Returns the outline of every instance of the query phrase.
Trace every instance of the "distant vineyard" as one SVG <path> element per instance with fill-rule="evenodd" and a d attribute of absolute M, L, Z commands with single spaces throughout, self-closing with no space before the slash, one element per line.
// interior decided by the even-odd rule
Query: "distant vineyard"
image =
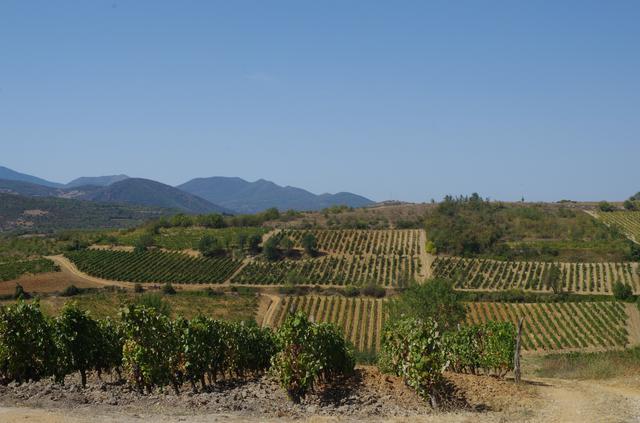
<path fill-rule="evenodd" d="M 121 251 L 99 250 L 84 250 L 65 254 L 80 270 L 94 276 L 106 279 L 121 281 L 143 282 L 200 283 L 220 283 L 224 281 L 240 266 L 240 262 L 226 258 L 213 258 L 193 257 L 180 253 L 148 252 L 134 253 Z"/>
<path fill-rule="evenodd" d="M 280 327 L 288 312 L 295 310 L 302 311 L 317 322 L 329 322 L 337 324 L 342 330 L 346 337 L 358 351 L 377 351 L 380 346 L 380 340 L 382 329 L 384 300 L 368 298 L 349 298 L 338 296 L 294 296 L 283 298 L 272 315 L 272 319 L 266 325 L 272 327 Z"/>
<path fill-rule="evenodd" d="M 159 247 L 171 250 L 197 249 L 201 238 L 206 235 L 212 236 L 221 241 L 224 246 L 237 247 L 238 236 L 248 237 L 255 234 L 261 236 L 268 232 L 268 228 L 256 227 L 240 227 L 218 228 L 183 227 L 176 227 L 172 228 L 161 228 L 158 234 L 154 235 L 154 243 Z M 146 233 L 143 229 L 115 235 L 115 241 L 119 244 L 133 246 L 140 237 Z M 108 243 L 114 239 L 106 238 L 101 243 Z"/>
<path fill-rule="evenodd" d="M 256 260 L 248 264 L 234 279 L 234 283 L 251 284 L 283 284 L 292 280 L 300 284 L 344 285 L 350 284 L 361 285 L 372 283 L 387 286 L 405 286 L 422 275 L 422 232 L 418 230 L 286 230 L 281 234 L 291 239 L 296 247 L 301 249 L 301 239 L 309 232 L 316 237 L 317 247 L 322 253 L 319 257 L 294 260 L 289 259 L 273 262 L 262 260 Z"/>
<path fill-rule="evenodd" d="M 51 260 L 45 259 L 36 259 L 32 260 L 15 260 L 0 262 L 0 281 L 5 281 L 15 279 L 24 274 L 32 274 L 58 271 L 59 269 Z"/>
<path fill-rule="evenodd" d="M 238 275 L 234 277 L 233 282 L 243 284 L 282 284 L 292 280 L 299 284 L 342 285 L 350 284 L 361 285 L 372 283 L 388 286 L 406 286 L 420 270 L 421 266 L 420 258 L 414 257 L 357 256 L 325 256 L 325 257 L 297 260 L 285 260 L 274 262 L 259 260 L 253 261 L 246 265 Z"/>
<path fill-rule="evenodd" d="M 554 303 L 520 304 L 498 303 L 468 303 L 469 310 L 467 316 L 467 323 L 478 323 L 490 320 L 517 322 L 520 317 L 525 316 L 523 331 L 523 349 L 528 350 L 549 350 L 595 348 L 600 349 L 607 349 L 627 346 L 629 339 L 629 334 L 626 327 L 628 317 L 623 304 L 616 302 L 585 302 L 583 303 Z"/>
<path fill-rule="evenodd" d="M 640 211 L 616 211 L 614 212 L 601 212 L 597 213 L 597 218 L 601 220 L 606 224 L 618 228 L 630 238 L 640 243 Z"/>
<path fill-rule="evenodd" d="M 551 291 L 543 283 L 543 275 L 550 267 L 552 263 L 516 261 L 503 261 L 484 259 L 469 259 L 453 257 L 437 257 L 434 262 L 432 268 L 434 276 L 450 278 L 455 281 L 455 286 L 460 289 L 480 289 L 484 290 L 516 288 L 537 291 Z M 620 281 L 630 284 L 636 292 L 640 292 L 640 280 L 637 263 L 558 263 L 562 273 L 563 288 L 568 291 L 590 293 L 611 293 L 613 282 Z"/>
<path fill-rule="evenodd" d="M 284 232 L 286 236 L 290 237 L 299 248 L 301 247 L 300 240 L 309 232 L 316 237 L 319 250 L 330 253 L 356 255 L 384 255 L 413 256 L 420 255 L 422 249 L 421 230 L 303 230 L 293 231 L 289 230 Z"/>

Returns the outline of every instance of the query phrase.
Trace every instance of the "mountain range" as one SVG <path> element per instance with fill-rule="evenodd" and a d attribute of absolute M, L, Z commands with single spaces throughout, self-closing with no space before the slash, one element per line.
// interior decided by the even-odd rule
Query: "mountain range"
<path fill-rule="evenodd" d="M 33 197 L 52 197 L 90 201 L 102 203 L 125 204 L 170 209 L 187 213 L 210 213 L 215 212 L 228 214 L 247 213 L 255 213 L 274 207 L 283 210 L 317 210 L 336 205 L 344 205 L 352 207 L 362 207 L 375 203 L 364 197 L 347 192 L 317 195 L 300 188 L 279 185 L 263 179 L 251 182 L 235 177 L 221 177 L 197 178 L 175 187 L 152 180 L 140 178 L 131 178 L 125 175 L 115 175 L 92 177 L 81 177 L 65 184 L 50 181 L 0 166 L 0 192 Z"/>

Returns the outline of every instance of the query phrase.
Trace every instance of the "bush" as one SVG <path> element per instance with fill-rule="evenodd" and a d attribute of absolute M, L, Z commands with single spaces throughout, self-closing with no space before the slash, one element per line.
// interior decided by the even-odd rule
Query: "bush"
<path fill-rule="evenodd" d="M 352 351 L 348 346 L 337 327 L 330 324 L 312 324 L 302 312 L 287 317 L 284 323 L 278 330 L 276 334 L 276 339 L 280 350 L 271 360 L 273 374 L 294 402 L 299 402 L 314 385 L 320 379 L 327 381 L 339 376 L 349 374 L 353 371 L 355 363 Z"/>
<path fill-rule="evenodd" d="M 73 284 L 68 286 L 59 294 L 64 297 L 69 297 L 79 295 L 82 291 L 74 285 Z"/>
<path fill-rule="evenodd" d="M 225 252 L 224 248 L 222 244 L 219 239 L 214 237 L 210 235 L 204 235 L 200 240 L 198 245 L 198 249 L 203 256 L 208 257 L 213 257 L 221 255 Z"/>
<path fill-rule="evenodd" d="M 377 285 L 373 284 L 369 284 L 367 285 L 360 290 L 363 295 L 378 298 L 382 298 L 386 295 L 386 291 L 384 287 Z"/>
<path fill-rule="evenodd" d="M 42 313 L 38 301 L 30 304 L 21 301 L 16 304 L 0 308 L 0 377 L 4 383 L 15 381 L 21 383 L 31 380 L 35 381 L 50 375 L 55 367 L 55 345 L 52 335 L 51 324 Z"/>
<path fill-rule="evenodd" d="M 94 369 L 97 358 L 102 353 L 100 340 L 101 336 L 99 325 L 86 312 L 79 309 L 75 303 L 67 303 L 64 307 L 60 315 L 55 321 L 55 341 L 58 349 L 56 376 L 62 383 L 66 374 L 76 371 L 80 372 L 82 386 L 86 387 L 86 372 Z"/>
<path fill-rule="evenodd" d="M 436 389 L 442 380 L 442 374 L 447 366 L 441 335 L 437 323 L 432 320 L 425 320 L 414 318 L 406 318 L 388 322 L 383 333 L 379 361 L 379 365 L 382 371 L 394 374 L 403 378 L 406 384 L 414 389 L 422 397 L 431 401 L 432 405 L 436 406 Z"/>
<path fill-rule="evenodd" d="M 314 257 L 317 253 L 317 241 L 314 235 L 310 233 L 306 233 L 301 239 L 301 243 L 304 249 L 306 254 L 312 257 Z"/>
<path fill-rule="evenodd" d="M 163 285 L 162 289 L 162 293 L 166 295 L 174 295 L 176 294 L 176 290 L 173 287 L 171 283 L 167 283 Z"/>
<path fill-rule="evenodd" d="M 401 319 L 408 317 L 413 317 L 425 321 L 434 320 L 442 330 L 451 330 L 466 318 L 466 309 L 461 300 L 461 294 L 454 290 L 451 281 L 444 279 L 432 279 L 421 285 L 413 285 L 400 295 L 393 298 L 389 301 L 390 320 Z"/>
<path fill-rule="evenodd" d="M 346 285 L 343 291 L 345 296 L 348 297 L 355 297 L 359 295 L 360 294 L 360 290 L 356 287 L 352 285 Z"/>
<path fill-rule="evenodd" d="M 13 299 L 20 300 L 25 300 L 31 298 L 31 295 L 25 291 L 23 287 L 18 283 L 16 283 L 15 290 L 14 289 Z"/>
<path fill-rule="evenodd" d="M 134 286 L 134 293 L 140 293 L 144 292 L 144 289 L 142 285 L 143 284 L 137 283 Z"/>
<path fill-rule="evenodd" d="M 622 301 L 630 299 L 633 295 L 632 287 L 628 284 L 624 283 L 620 281 L 616 281 L 613 285 L 612 290 L 614 297 L 618 300 L 622 300 Z"/>
<path fill-rule="evenodd" d="M 177 327 L 169 319 L 152 308 L 136 305 L 129 305 L 121 311 L 122 328 L 125 339 L 123 347 L 123 366 L 127 379 L 142 392 L 145 387 L 149 393 L 156 385 L 161 387 L 171 384 L 176 392 L 180 391 L 178 378 L 180 345 Z"/>
<path fill-rule="evenodd" d="M 616 210 L 615 206 L 614 206 L 610 203 L 606 201 L 601 201 L 598 205 L 599 210 L 603 212 L 611 212 Z"/>

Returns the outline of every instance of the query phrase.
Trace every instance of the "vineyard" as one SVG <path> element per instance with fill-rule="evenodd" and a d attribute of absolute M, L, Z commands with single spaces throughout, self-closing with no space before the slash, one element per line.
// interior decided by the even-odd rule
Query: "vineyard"
<path fill-rule="evenodd" d="M 517 323 L 520 317 L 525 316 L 523 331 L 523 349 L 527 351 L 550 351 L 592 348 L 597 349 L 623 348 L 629 344 L 629 334 L 627 330 L 628 315 L 623 304 L 616 302 L 531 303 L 527 304 L 478 302 L 480 303 L 468 303 L 467 323 L 472 324 L 484 323 L 490 321 Z M 360 351 L 379 351 L 385 313 L 384 306 L 386 300 L 367 298 L 350 298 L 338 296 L 288 296 L 273 304 L 275 308 L 265 325 L 271 327 L 279 327 L 289 312 L 294 310 L 302 311 L 315 321 L 336 323 L 342 330 L 346 337 Z"/>
<path fill-rule="evenodd" d="M 285 230 L 284 235 L 290 238 L 298 248 L 301 248 L 301 240 L 305 235 L 310 233 L 316 238 L 318 249 L 324 252 L 336 254 L 359 255 L 371 255 L 420 256 L 422 249 L 422 231 L 418 230 L 296 230 Z"/>
<path fill-rule="evenodd" d="M 640 211 L 617 211 L 613 212 L 601 212 L 597 213 L 597 218 L 601 220 L 606 224 L 610 226 L 619 228 L 623 233 L 636 242 L 640 242 Z"/>
<path fill-rule="evenodd" d="M 59 269 L 51 260 L 45 259 L 36 259 L 32 260 L 13 260 L 0 262 L 0 281 L 5 281 L 15 279 L 24 274 L 32 274 L 58 271 Z"/>
<path fill-rule="evenodd" d="M 407 286 L 411 281 L 420 279 L 423 273 L 422 254 L 423 235 L 420 230 L 284 230 L 279 236 L 289 238 L 297 248 L 302 249 L 301 240 L 306 234 L 312 234 L 317 242 L 317 249 L 322 253 L 317 257 L 298 259 L 284 259 L 279 261 L 255 260 L 251 262 L 234 278 L 233 282 L 244 284 L 281 284 L 292 281 L 299 284 L 344 285 L 353 284 L 357 285 L 374 284 L 389 286 Z"/>
<path fill-rule="evenodd" d="M 222 283 L 240 266 L 241 262 L 226 258 L 215 258 L 193 257 L 177 252 L 171 253 L 154 251 L 150 252 L 131 252 L 104 250 L 84 250 L 64 254 L 82 271 L 92 276 L 111 280 L 137 282 L 204 283 Z"/>
<path fill-rule="evenodd" d="M 280 327 L 289 313 L 294 310 L 303 312 L 316 322 L 328 322 L 336 324 L 343 331 L 345 338 L 351 342 L 358 351 L 377 351 L 380 346 L 384 311 L 383 310 L 384 300 L 368 298 L 349 298 L 338 296 L 289 296 L 284 298 L 278 303 L 270 321 L 264 323 L 270 327 Z"/>
<path fill-rule="evenodd" d="M 486 259 L 469 259 L 453 257 L 437 257 L 432 265 L 433 275 L 452 279 L 455 283 L 456 288 L 486 290 L 518 288 L 535 291 L 550 291 L 549 287 L 543 285 L 543 274 L 550 269 L 552 263 L 517 261 L 502 261 Z M 565 291 L 588 293 L 611 294 L 613 283 L 617 281 L 624 282 L 632 286 L 635 292 L 640 292 L 640 279 L 638 263 L 558 263 L 561 271 L 562 286 Z"/>
<path fill-rule="evenodd" d="M 626 327 L 628 316 L 623 304 L 616 302 L 582 302 L 580 303 L 552 303 L 520 304 L 498 303 L 468 303 L 469 310 L 467 316 L 467 323 L 480 323 L 488 321 L 510 321 L 516 324 L 520 317 L 525 317 L 523 329 L 523 349 L 531 351 L 542 351 L 591 348 L 605 349 L 626 347 L 629 342 L 629 334 Z"/>
<path fill-rule="evenodd" d="M 292 280 L 299 284 L 342 285 L 352 284 L 361 285 L 372 283 L 388 286 L 406 286 L 414 276 L 420 271 L 421 263 L 419 257 L 347 256 L 328 256 L 298 260 L 283 260 L 275 262 L 269 262 L 265 260 L 256 260 L 247 264 L 232 282 L 242 284 L 281 284 Z"/>

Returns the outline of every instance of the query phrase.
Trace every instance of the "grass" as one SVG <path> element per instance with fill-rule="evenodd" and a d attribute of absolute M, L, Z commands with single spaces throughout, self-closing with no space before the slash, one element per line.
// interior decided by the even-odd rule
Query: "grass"
<path fill-rule="evenodd" d="M 540 359 L 539 367 L 536 371 L 537 375 L 543 377 L 551 377 L 569 379 L 606 379 L 635 374 L 640 374 L 640 347 L 637 347 L 620 351 L 585 353 L 552 354 L 545 356 Z"/>
<path fill-rule="evenodd" d="M 145 302 L 149 300 L 148 296 L 159 296 L 162 302 L 166 303 L 172 317 L 182 316 L 186 318 L 192 318 L 198 315 L 205 315 L 213 318 L 238 321 L 255 319 L 257 307 L 257 297 L 249 293 L 245 294 L 235 293 L 212 294 L 187 291 L 179 292 L 174 295 L 165 295 L 154 293 L 115 292 L 101 290 L 101 291 L 82 294 L 71 297 L 49 296 L 39 298 L 43 312 L 51 316 L 57 315 L 67 301 L 76 301 L 80 307 L 90 312 L 92 316 L 99 318 L 108 317 L 117 317 L 121 306 L 130 302 Z M 8 304 L 15 301 L 3 301 L 2 304 Z M 157 301 L 154 297 L 153 301 Z"/>

